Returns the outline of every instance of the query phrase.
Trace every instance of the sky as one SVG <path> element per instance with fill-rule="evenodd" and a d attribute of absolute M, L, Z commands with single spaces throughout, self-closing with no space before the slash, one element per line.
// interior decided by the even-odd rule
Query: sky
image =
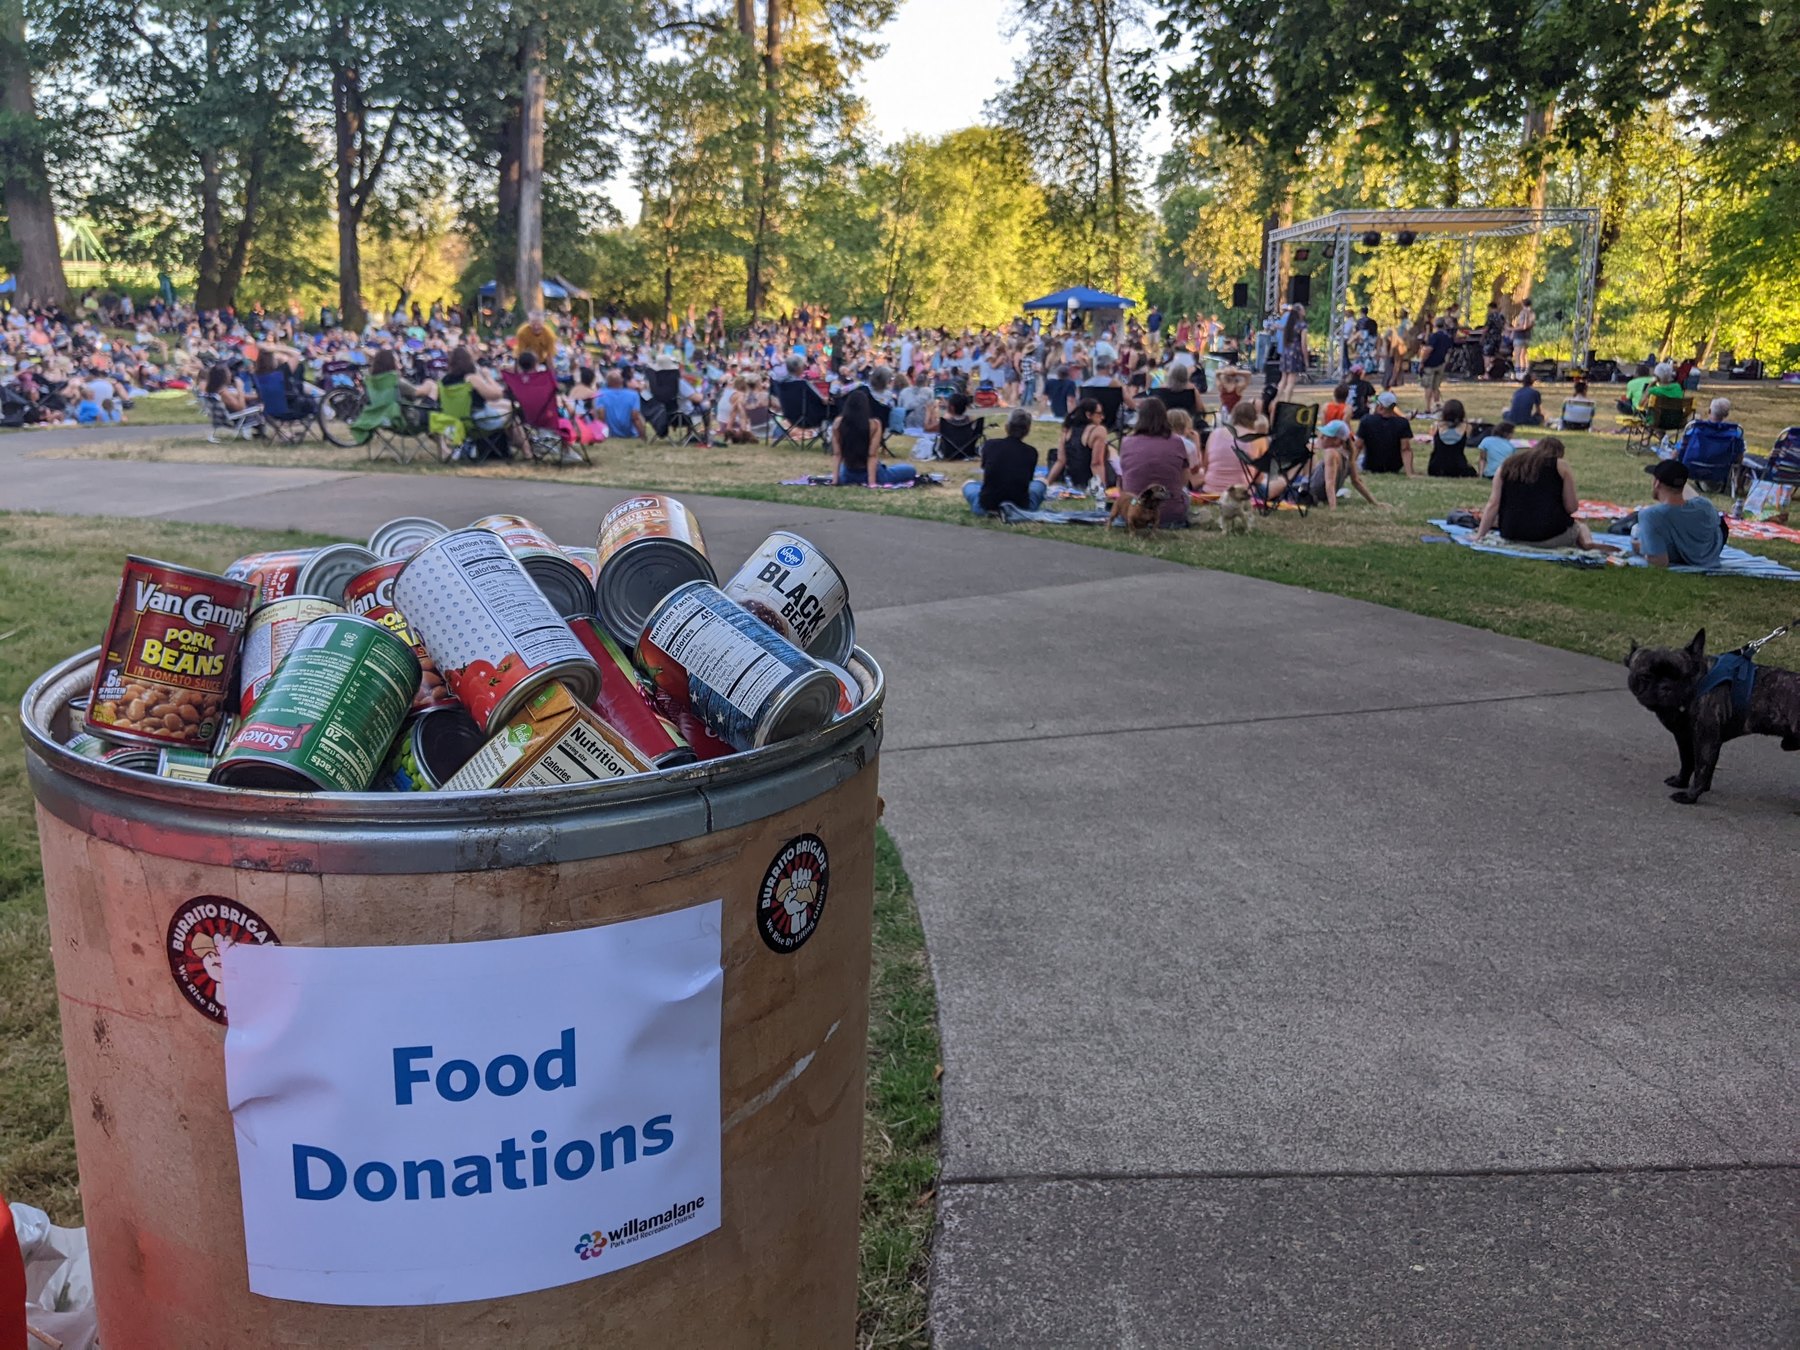
<path fill-rule="evenodd" d="M 900 0 L 895 18 L 879 35 L 888 50 L 864 70 L 860 85 L 880 138 L 885 144 L 912 134 L 935 136 L 981 122 L 983 106 L 1011 75 L 1014 59 L 1024 51 L 1024 39 L 1006 37 L 1012 0 Z M 636 220 L 639 199 L 624 175 L 607 184 L 610 197 L 627 220 Z M 1146 135 L 1145 148 L 1160 154 L 1169 137 L 1160 116 Z"/>

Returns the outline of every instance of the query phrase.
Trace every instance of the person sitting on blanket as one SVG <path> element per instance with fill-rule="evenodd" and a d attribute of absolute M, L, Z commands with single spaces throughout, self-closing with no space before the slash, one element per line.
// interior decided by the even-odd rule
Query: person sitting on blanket
<path fill-rule="evenodd" d="M 1322 502 L 1331 510 L 1337 509 L 1339 491 L 1347 481 L 1370 505 L 1381 506 L 1364 483 L 1357 461 L 1357 455 L 1348 423 L 1341 419 L 1332 419 L 1321 426 L 1314 444 L 1314 465 L 1309 481 L 1310 496 L 1314 505 Z"/>
<path fill-rule="evenodd" d="M 1480 475 L 1491 479 L 1496 475 L 1501 465 L 1516 449 L 1511 438 L 1515 429 L 1510 422 L 1503 420 L 1496 424 L 1492 432 L 1479 443 L 1477 468 Z"/>
<path fill-rule="evenodd" d="M 1461 400 L 1451 399 L 1442 403 L 1440 423 L 1434 431 L 1427 469 L 1428 476 L 1459 478 L 1476 476 L 1476 471 L 1466 459 L 1467 437 L 1466 414 Z"/>
<path fill-rule="evenodd" d="M 1189 519 L 1189 500 L 1186 489 L 1190 465 L 1186 446 L 1171 428 L 1165 406 L 1157 397 L 1146 397 L 1138 403 L 1138 419 L 1131 433 L 1124 437 L 1119 454 L 1120 493 L 1135 497 L 1151 486 L 1159 484 L 1168 490 L 1168 497 L 1161 505 L 1158 523 L 1166 528 L 1187 526 Z"/>
<path fill-rule="evenodd" d="M 1562 440 L 1546 436 L 1530 449 L 1517 452 L 1507 458 L 1499 469 L 1473 541 L 1481 544 L 1497 525 L 1501 538 L 1510 543 L 1532 545 L 1545 548 L 1595 548 L 1593 537 L 1587 526 L 1573 517 L 1579 500 L 1572 469 L 1567 461 Z"/>
<path fill-rule="evenodd" d="M 1371 473 L 1403 473 L 1409 477 L 1414 476 L 1412 444 L 1413 430 L 1410 421 L 1397 410 L 1398 397 L 1391 390 L 1385 390 L 1376 398 L 1376 411 L 1363 419 L 1357 427 L 1357 438 L 1363 447 L 1363 471 Z"/>
<path fill-rule="evenodd" d="M 1005 501 L 1033 512 L 1041 508 L 1047 494 L 1047 483 L 1035 477 L 1039 452 L 1027 441 L 1033 422 L 1031 412 L 1015 408 L 1008 417 L 1005 437 L 985 441 L 981 454 L 982 478 L 963 483 L 963 495 L 975 514 L 997 514 Z"/>
<path fill-rule="evenodd" d="M 832 425 L 832 481 L 842 485 L 890 485 L 912 482 L 918 473 L 911 465 L 889 465 L 881 462 L 879 452 L 885 420 L 866 386 L 857 386 L 846 396 Z"/>
<path fill-rule="evenodd" d="M 1064 421 L 1046 482 L 1047 487 L 1064 478 L 1076 489 L 1086 491 L 1099 472 L 1103 479 L 1107 448 L 1103 409 L 1096 398 L 1081 398 Z"/>
<path fill-rule="evenodd" d="M 642 397 L 636 390 L 626 388 L 621 372 L 617 368 L 606 371 L 605 386 L 600 392 L 598 402 L 606 420 L 609 438 L 648 438 L 648 429 L 642 413 Z"/>
<path fill-rule="evenodd" d="M 1645 467 L 1654 480 L 1654 504 L 1639 510 L 1637 524 L 1632 531 L 1633 551 L 1642 555 L 1651 567 L 1665 568 L 1673 565 L 1710 566 L 1719 560 L 1727 537 L 1718 511 L 1710 500 L 1690 489 L 1688 469 L 1678 460 L 1670 458 Z"/>
<path fill-rule="evenodd" d="M 1514 391 L 1504 417 L 1516 426 L 1537 426 L 1543 424 L 1542 396 L 1535 387 L 1535 378 L 1528 370 L 1521 378 L 1519 387 Z"/>

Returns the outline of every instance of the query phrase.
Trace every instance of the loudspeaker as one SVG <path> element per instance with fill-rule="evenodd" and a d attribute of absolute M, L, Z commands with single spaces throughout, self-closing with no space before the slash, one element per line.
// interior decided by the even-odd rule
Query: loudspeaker
<path fill-rule="evenodd" d="M 1231 296 L 1231 304 L 1233 309 L 1247 309 L 1249 304 L 1248 284 L 1240 282 L 1233 285 Z"/>
<path fill-rule="evenodd" d="M 1288 303 L 1310 304 L 1310 274 L 1295 274 L 1290 277 L 1288 291 Z"/>
<path fill-rule="evenodd" d="M 1415 241 L 1416 236 L 1414 232 L 1409 230 L 1401 230 L 1396 235 L 1396 243 L 1402 247 L 1410 247 Z"/>
<path fill-rule="evenodd" d="M 1376 231 L 1372 231 L 1365 233 L 1362 237 L 1362 243 L 1364 247 L 1372 249 L 1377 247 L 1381 244 L 1382 238 L 1381 234 Z"/>

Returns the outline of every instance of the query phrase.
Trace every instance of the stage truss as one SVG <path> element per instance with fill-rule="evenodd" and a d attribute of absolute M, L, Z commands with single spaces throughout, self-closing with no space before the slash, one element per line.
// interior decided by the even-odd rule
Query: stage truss
<path fill-rule="evenodd" d="M 1346 373 L 1343 346 L 1336 332 L 1347 298 L 1353 249 L 1368 232 L 1382 233 L 1385 244 L 1396 232 L 1409 231 L 1416 235 L 1446 235 L 1460 238 L 1460 303 L 1466 320 L 1472 313 L 1476 239 L 1515 237 L 1559 229 L 1574 230 L 1580 263 L 1571 337 L 1571 351 L 1576 365 L 1585 365 L 1587 349 L 1593 337 L 1601 212 L 1595 207 L 1554 208 L 1411 209 L 1344 211 L 1281 228 L 1270 233 L 1264 267 L 1265 315 L 1280 311 L 1279 264 L 1283 249 L 1296 244 L 1317 242 L 1325 244 L 1332 262 L 1332 294 L 1327 323 L 1330 374 L 1339 379 Z"/>

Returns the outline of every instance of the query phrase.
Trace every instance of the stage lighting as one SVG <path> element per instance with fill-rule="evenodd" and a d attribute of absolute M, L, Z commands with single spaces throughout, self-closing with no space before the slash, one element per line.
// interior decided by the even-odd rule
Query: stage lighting
<path fill-rule="evenodd" d="M 1402 247 L 1410 247 L 1414 242 L 1416 237 L 1415 233 L 1409 230 L 1404 230 L 1396 233 L 1395 242 Z"/>
<path fill-rule="evenodd" d="M 1376 231 L 1369 231 L 1362 236 L 1362 243 L 1364 247 L 1372 249 L 1377 247 L 1381 244 L 1382 238 L 1381 234 Z"/>

